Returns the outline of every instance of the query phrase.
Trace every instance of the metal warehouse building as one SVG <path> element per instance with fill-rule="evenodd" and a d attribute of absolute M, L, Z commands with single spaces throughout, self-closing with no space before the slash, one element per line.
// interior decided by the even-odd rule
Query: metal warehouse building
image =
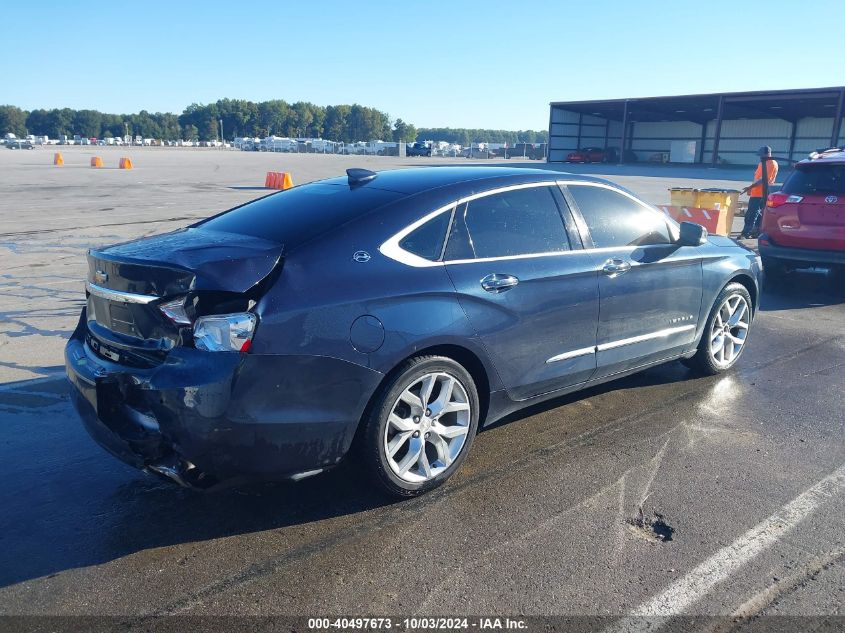
<path fill-rule="evenodd" d="M 845 105 L 845 87 L 749 92 L 550 103 L 549 162 L 563 162 L 571 151 L 585 147 L 616 148 L 620 161 L 666 161 L 671 155 L 673 162 L 750 165 L 758 161 L 756 152 L 761 145 L 771 145 L 775 157 L 798 161 L 813 150 L 834 146 L 845 141 L 842 110 Z"/>

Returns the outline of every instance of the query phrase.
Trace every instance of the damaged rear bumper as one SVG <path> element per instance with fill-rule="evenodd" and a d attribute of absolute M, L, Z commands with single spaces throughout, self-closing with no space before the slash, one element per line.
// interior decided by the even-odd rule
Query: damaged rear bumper
<path fill-rule="evenodd" d="M 265 355 L 202 351 L 191 348 L 174 348 L 162 364 L 149 370 L 114 364 L 95 353 L 85 341 L 87 328 L 84 315 L 66 347 L 65 362 L 74 404 L 89 434 L 110 453 L 130 465 L 156 473 L 189 487 L 209 488 L 224 482 L 295 478 L 336 465 L 348 450 L 367 402 L 383 375 L 362 366 L 334 358 L 296 355 Z"/>

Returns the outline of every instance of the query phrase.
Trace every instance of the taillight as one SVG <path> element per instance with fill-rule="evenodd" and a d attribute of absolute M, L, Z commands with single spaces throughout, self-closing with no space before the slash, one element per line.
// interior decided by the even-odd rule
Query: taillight
<path fill-rule="evenodd" d="M 194 341 L 197 348 L 208 351 L 225 351 L 248 352 L 257 323 L 257 316 L 251 313 L 236 313 L 230 314 L 203 316 L 198 318 L 194 326 Z"/>
<path fill-rule="evenodd" d="M 158 306 L 159 310 L 173 323 L 179 325 L 191 325 L 191 320 L 186 311 L 185 304 L 185 299 L 183 296 L 182 298 L 165 303 Z"/>
<path fill-rule="evenodd" d="M 791 195 L 784 193 L 773 193 L 768 196 L 767 201 L 767 206 L 770 208 L 775 208 L 788 203 L 800 203 L 803 199 L 803 197 L 798 195 Z"/>

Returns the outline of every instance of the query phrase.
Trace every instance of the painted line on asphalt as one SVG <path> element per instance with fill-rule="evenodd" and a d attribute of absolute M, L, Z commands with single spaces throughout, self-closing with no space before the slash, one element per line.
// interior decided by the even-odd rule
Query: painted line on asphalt
<path fill-rule="evenodd" d="M 845 549 L 838 549 L 824 554 L 811 560 L 805 565 L 785 578 L 780 579 L 753 596 L 731 614 L 729 623 L 725 621 L 711 633 L 727 633 L 736 626 L 736 620 L 743 619 L 747 620 L 760 614 L 771 605 L 777 603 L 781 597 L 788 594 L 804 583 L 817 576 L 823 571 L 845 557 Z"/>
<path fill-rule="evenodd" d="M 721 549 L 676 582 L 668 586 L 663 592 L 641 604 L 630 613 L 605 631 L 652 631 L 668 623 L 669 618 L 683 614 L 689 607 L 703 598 L 705 594 L 775 543 L 827 501 L 839 494 L 845 489 L 845 465 L 842 465 L 727 546 Z"/>

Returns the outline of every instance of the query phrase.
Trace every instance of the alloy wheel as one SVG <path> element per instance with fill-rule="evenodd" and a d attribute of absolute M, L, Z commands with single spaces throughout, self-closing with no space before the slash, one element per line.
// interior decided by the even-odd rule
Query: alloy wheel
<path fill-rule="evenodd" d="M 715 315 L 709 333 L 710 353 L 715 363 L 721 367 L 726 367 L 732 364 L 741 352 L 747 337 L 751 315 L 749 304 L 741 294 L 732 294 L 726 298 Z"/>
<path fill-rule="evenodd" d="M 460 454 L 466 442 L 471 420 L 471 406 L 466 389 L 456 377 L 444 372 L 433 372 L 416 379 L 400 394 L 390 411 L 383 438 L 383 446 L 388 464 L 395 475 L 404 481 L 411 483 L 421 483 L 432 479 L 446 470 Z"/>

